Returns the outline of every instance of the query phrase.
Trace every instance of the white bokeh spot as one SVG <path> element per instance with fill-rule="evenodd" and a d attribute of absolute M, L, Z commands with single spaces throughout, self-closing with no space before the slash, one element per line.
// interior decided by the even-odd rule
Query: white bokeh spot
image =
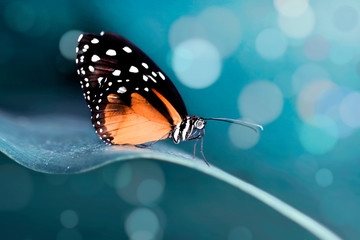
<path fill-rule="evenodd" d="M 214 83 L 218 78 L 221 72 L 222 64 L 220 56 L 216 48 L 209 42 L 203 39 L 190 39 L 178 45 L 175 50 L 173 55 L 172 62 L 173 68 L 176 75 L 183 84 L 191 88 L 199 89 L 208 87 Z"/>
<path fill-rule="evenodd" d="M 257 51 L 264 59 L 273 60 L 281 57 L 285 52 L 287 48 L 288 44 L 288 42 L 286 36 L 281 32 L 276 29 L 274 29 L 268 28 L 270 29 L 265 29 L 260 32 L 257 37 L 255 42 L 255 46 Z"/>
<path fill-rule="evenodd" d="M 263 80 L 254 82 L 244 87 L 239 96 L 238 101 L 239 110 L 243 118 L 249 119 L 259 124 L 267 124 L 273 121 L 279 117 L 282 111 L 283 107 L 283 96 L 280 89 L 273 83 L 269 81 Z"/>
<path fill-rule="evenodd" d="M 299 16 L 304 13 L 307 9 L 309 5 L 309 0 L 274 0 L 274 5 L 277 11 L 281 14 L 287 17 L 295 17 Z"/>
<path fill-rule="evenodd" d="M 288 37 L 297 39 L 301 39 L 306 37 L 312 32 L 315 25 L 315 17 L 313 11 L 309 6 L 306 11 L 300 15 L 296 17 L 287 17 L 280 14 L 278 18 L 278 23 L 281 29 Z"/>
<path fill-rule="evenodd" d="M 228 133 L 231 141 L 237 148 L 244 149 L 249 149 L 253 147 L 258 143 L 260 136 L 251 129 L 247 127 L 246 127 L 233 124 L 229 126 L 229 129 Z"/>
<path fill-rule="evenodd" d="M 82 31 L 78 30 L 70 30 L 62 35 L 59 42 L 59 49 L 62 56 L 69 60 L 73 60 L 76 58 L 76 54 L 75 49 L 78 44 L 78 41 L 77 41 L 80 34 L 82 34 Z"/>

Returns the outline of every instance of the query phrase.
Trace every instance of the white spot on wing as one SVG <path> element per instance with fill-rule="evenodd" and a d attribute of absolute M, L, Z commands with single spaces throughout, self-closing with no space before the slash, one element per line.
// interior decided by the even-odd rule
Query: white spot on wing
<path fill-rule="evenodd" d="M 100 60 L 100 57 L 96 55 L 93 55 L 91 59 L 92 62 L 96 62 Z"/>
<path fill-rule="evenodd" d="M 100 86 L 101 86 L 101 82 L 103 79 L 103 77 L 100 77 L 97 79 Z M 101 95 L 100 94 L 100 96 L 101 96 Z"/>
<path fill-rule="evenodd" d="M 102 37 L 104 35 L 104 31 L 103 30 L 100 34 Z"/>
<path fill-rule="evenodd" d="M 143 89 L 148 92 L 150 90 L 147 88 L 147 87 Z"/>
<path fill-rule="evenodd" d="M 123 86 L 121 87 L 117 90 L 117 93 L 121 93 L 121 94 L 126 92 L 127 91 L 126 87 Z"/>
<path fill-rule="evenodd" d="M 148 81 L 148 77 L 144 75 L 143 74 L 143 79 L 144 81 Z"/>
<path fill-rule="evenodd" d="M 115 76 L 120 76 L 121 72 L 120 70 L 114 70 L 112 74 Z"/>
<path fill-rule="evenodd" d="M 165 80 L 165 76 L 160 72 L 158 72 L 159 76 L 164 80 Z"/>
<path fill-rule="evenodd" d="M 95 71 L 94 67 L 90 65 L 89 68 L 90 71 L 93 72 Z"/>
<path fill-rule="evenodd" d="M 80 42 L 83 36 L 83 34 L 80 34 L 78 38 L 78 42 Z"/>
<path fill-rule="evenodd" d="M 147 69 L 148 69 L 148 65 L 146 63 L 142 63 L 142 66 Z"/>
<path fill-rule="evenodd" d="M 129 72 L 136 73 L 138 73 L 139 72 L 138 68 L 137 68 L 133 66 L 131 66 L 129 70 Z"/>
<path fill-rule="evenodd" d="M 75 50 L 76 50 L 76 53 L 78 53 L 79 49 L 77 46 Z"/>
<path fill-rule="evenodd" d="M 95 44 L 99 43 L 99 40 L 97 38 L 93 38 L 91 41 L 91 43 Z"/>
<path fill-rule="evenodd" d="M 147 76 L 155 83 L 157 83 L 157 81 L 150 75 Z"/>
<path fill-rule="evenodd" d="M 107 50 L 106 55 L 111 56 L 116 56 L 116 51 L 112 49 L 108 49 L 110 50 Z"/>
<path fill-rule="evenodd" d="M 158 75 L 154 72 L 152 72 L 152 75 L 155 77 Z"/>
<path fill-rule="evenodd" d="M 125 52 L 130 53 L 133 51 L 127 46 L 126 45 L 123 49 Z"/>

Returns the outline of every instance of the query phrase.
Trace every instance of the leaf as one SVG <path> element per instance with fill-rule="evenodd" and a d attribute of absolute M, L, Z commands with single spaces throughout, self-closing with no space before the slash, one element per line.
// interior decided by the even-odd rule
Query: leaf
<path fill-rule="evenodd" d="M 261 201 L 286 217 L 292 220 L 319 238 L 329 240 L 339 240 L 341 238 L 321 224 L 287 204 L 268 193 L 254 186 L 219 169 L 214 166 L 208 167 L 202 160 L 194 159 L 189 155 L 174 149 L 163 143 L 156 144 L 152 149 L 141 149 L 131 146 L 107 146 L 100 141 L 95 134 L 93 129 L 89 124 L 90 121 L 62 115 L 56 115 L 26 118 L 22 117 L 15 117 L 2 113 L 0 116 L 0 151 L 8 156 L 20 164 L 33 170 L 46 173 L 59 174 L 64 173 L 68 174 L 73 173 L 78 173 L 91 170 L 112 162 L 140 158 L 150 158 L 165 161 L 195 169 L 229 184 Z"/>

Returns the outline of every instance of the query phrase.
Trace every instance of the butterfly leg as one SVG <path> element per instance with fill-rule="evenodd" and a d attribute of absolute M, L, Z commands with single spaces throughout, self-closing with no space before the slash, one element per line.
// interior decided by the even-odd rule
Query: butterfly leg
<path fill-rule="evenodd" d="M 195 159 L 196 153 L 196 147 L 199 140 L 199 138 L 196 138 L 196 140 L 194 144 L 193 157 L 193 159 Z"/>
<path fill-rule="evenodd" d="M 148 144 L 142 144 L 134 145 L 137 147 L 142 148 L 146 148 L 150 147 L 155 144 L 162 139 L 167 135 L 169 135 L 171 131 L 167 133 L 160 138 L 155 141 L 152 142 Z"/>
<path fill-rule="evenodd" d="M 204 162 L 210 167 L 209 163 L 207 161 L 205 156 L 203 152 L 203 138 L 205 134 L 205 129 L 203 129 L 200 133 L 200 134 L 195 137 L 188 139 L 189 140 L 195 140 L 196 138 L 196 142 L 194 144 L 194 151 L 193 156 L 195 159 L 196 150 L 196 146 L 198 141 L 201 140 L 201 145 L 200 152 L 202 155 Z"/>
<path fill-rule="evenodd" d="M 201 145 L 200 152 L 202 155 L 204 162 L 210 167 L 209 163 L 207 161 L 205 156 L 203 152 L 203 137 L 205 134 L 205 129 L 203 129 L 203 131 L 201 135 Z"/>

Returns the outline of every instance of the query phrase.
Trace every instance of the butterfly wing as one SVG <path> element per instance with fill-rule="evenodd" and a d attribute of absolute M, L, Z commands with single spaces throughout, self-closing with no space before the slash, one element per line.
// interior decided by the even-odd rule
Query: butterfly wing
<path fill-rule="evenodd" d="M 183 100 L 171 81 L 149 57 L 133 44 L 122 36 L 109 32 L 104 32 L 100 35 L 86 34 L 80 35 L 77 50 L 77 72 L 81 79 L 80 83 L 83 89 L 85 98 L 92 114 L 92 121 L 97 133 L 101 139 L 109 143 L 120 144 L 130 144 L 135 145 L 168 137 L 172 127 L 180 122 L 187 114 Z"/>

